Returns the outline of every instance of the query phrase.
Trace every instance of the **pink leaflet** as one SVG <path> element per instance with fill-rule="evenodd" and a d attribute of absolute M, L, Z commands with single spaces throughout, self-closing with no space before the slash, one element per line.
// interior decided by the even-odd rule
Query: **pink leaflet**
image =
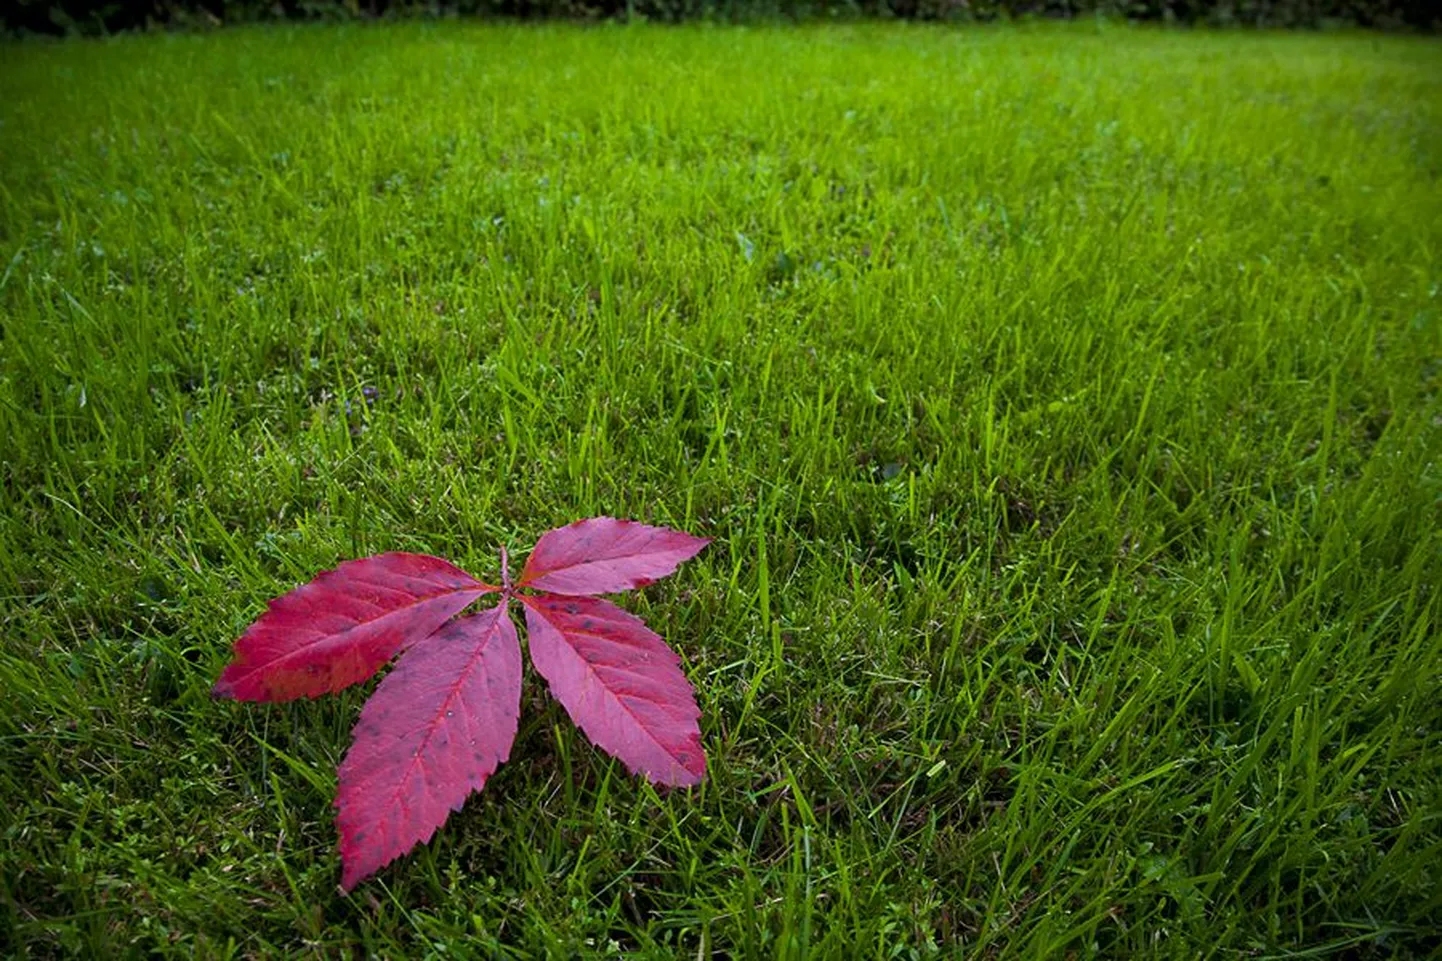
<path fill-rule="evenodd" d="M 700 782 L 706 769 L 697 720 L 700 714 L 692 688 L 681 669 L 679 657 L 639 619 L 602 599 L 576 596 L 533 595 L 520 597 L 525 606 L 531 660 L 570 716 L 595 744 L 657 783 L 686 787 Z"/>
<path fill-rule="evenodd" d="M 616 592 L 643 586 L 670 574 L 683 562 L 698 553 L 711 541 L 673 530 L 605 516 L 576 522 L 543 534 L 529 558 L 516 586 L 571 595 L 589 595 Z"/>
<path fill-rule="evenodd" d="M 346 890 L 428 839 L 507 758 L 517 731 L 522 677 L 521 656 L 516 629 L 504 604 L 454 621 L 408 650 L 365 705 L 354 731 L 354 741 L 340 768 L 336 806 L 343 869 L 342 886 Z"/>
<path fill-rule="evenodd" d="M 234 657 L 213 687 L 214 695 L 254 701 L 286 701 L 335 691 L 371 676 L 401 649 L 429 635 L 475 599 L 496 590 L 436 556 L 395 552 L 349 561 L 269 603 L 269 608 L 234 644 Z"/>

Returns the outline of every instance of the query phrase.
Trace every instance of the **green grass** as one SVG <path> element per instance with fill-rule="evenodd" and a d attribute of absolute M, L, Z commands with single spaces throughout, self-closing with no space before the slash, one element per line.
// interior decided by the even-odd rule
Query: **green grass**
<path fill-rule="evenodd" d="M 1065 28 L 593 29 L 414 26 L 259 30 L 0 48 L 0 954 L 243 957 L 285 954 L 709 957 L 1420 957 L 1437 948 L 1442 864 L 1442 400 L 1442 50 L 1435 41 L 1367 36 L 1176 33 L 1093 25 Z M 530 674 L 513 758 L 430 845 L 342 897 L 331 806 L 335 769 L 369 686 L 319 701 L 272 707 L 211 701 L 208 688 L 264 601 L 346 558 L 391 549 L 435 552 L 491 576 L 501 542 L 520 555 L 543 529 L 601 512 L 651 520 L 717 538 L 676 577 L 623 600 L 678 648 L 699 691 L 710 774 L 699 790 L 660 795 L 587 744 Z"/>

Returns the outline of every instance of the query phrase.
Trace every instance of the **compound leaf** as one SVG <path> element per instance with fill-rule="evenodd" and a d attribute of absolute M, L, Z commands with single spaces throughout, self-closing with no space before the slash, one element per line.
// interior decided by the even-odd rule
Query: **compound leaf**
<path fill-rule="evenodd" d="M 707 545 L 709 539 L 629 521 L 600 516 L 543 534 L 516 584 L 503 572 L 501 586 L 487 585 L 439 557 L 395 552 L 347 562 L 270 603 L 269 609 L 234 644 L 234 656 L 212 689 L 217 696 L 263 701 L 285 701 L 335 691 L 369 677 L 401 650 L 406 652 L 366 703 L 341 766 L 335 803 L 345 891 L 428 839 L 508 757 L 518 728 L 522 669 L 518 635 L 507 609 L 513 596 L 524 603 L 532 660 L 570 716 L 595 744 L 657 783 L 684 787 L 701 782 L 706 768 L 694 691 L 682 671 L 680 658 L 638 618 L 593 595 L 639 587 L 668 574 Z M 500 591 L 500 606 L 468 617 L 452 618 L 480 596 Z"/>

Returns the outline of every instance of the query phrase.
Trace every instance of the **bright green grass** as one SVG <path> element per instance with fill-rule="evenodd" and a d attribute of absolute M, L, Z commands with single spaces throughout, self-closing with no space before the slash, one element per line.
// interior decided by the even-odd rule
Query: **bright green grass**
<path fill-rule="evenodd" d="M 1437 947 L 1442 863 L 1442 598 L 1442 46 L 1371 36 L 1181 34 L 1117 28 L 704 30 L 440 27 L 240 31 L 0 49 L 0 630 L 0 953 L 391 956 L 918 957 L 1422 955 Z M 513 759 L 429 846 L 342 898 L 331 811 L 335 767 L 367 690 L 280 708 L 212 701 L 207 690 L 263 601 L 345 558 L 393 548 L 434 552 L 492 576 L 499 543 L 519 554 L 547 527 L 601 512 L 653 520 L 717 538 L 676 577 L 623 601 L 678 647 L 699 690 L 711 776 L 699 791 L 661 796 L 585 743 L 532 675 Z"/>

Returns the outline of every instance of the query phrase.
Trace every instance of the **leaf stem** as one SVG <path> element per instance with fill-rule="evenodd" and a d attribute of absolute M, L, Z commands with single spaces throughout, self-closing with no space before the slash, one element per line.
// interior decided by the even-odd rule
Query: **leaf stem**
<path fill-rule="evenodd" d="M 509 566 L 508 555 L 506 547 L 503 544 L 500 548 L 500 560 L 503 594 L 509 596 L 512 592 L 512 584 L 509 571 Z"/>

